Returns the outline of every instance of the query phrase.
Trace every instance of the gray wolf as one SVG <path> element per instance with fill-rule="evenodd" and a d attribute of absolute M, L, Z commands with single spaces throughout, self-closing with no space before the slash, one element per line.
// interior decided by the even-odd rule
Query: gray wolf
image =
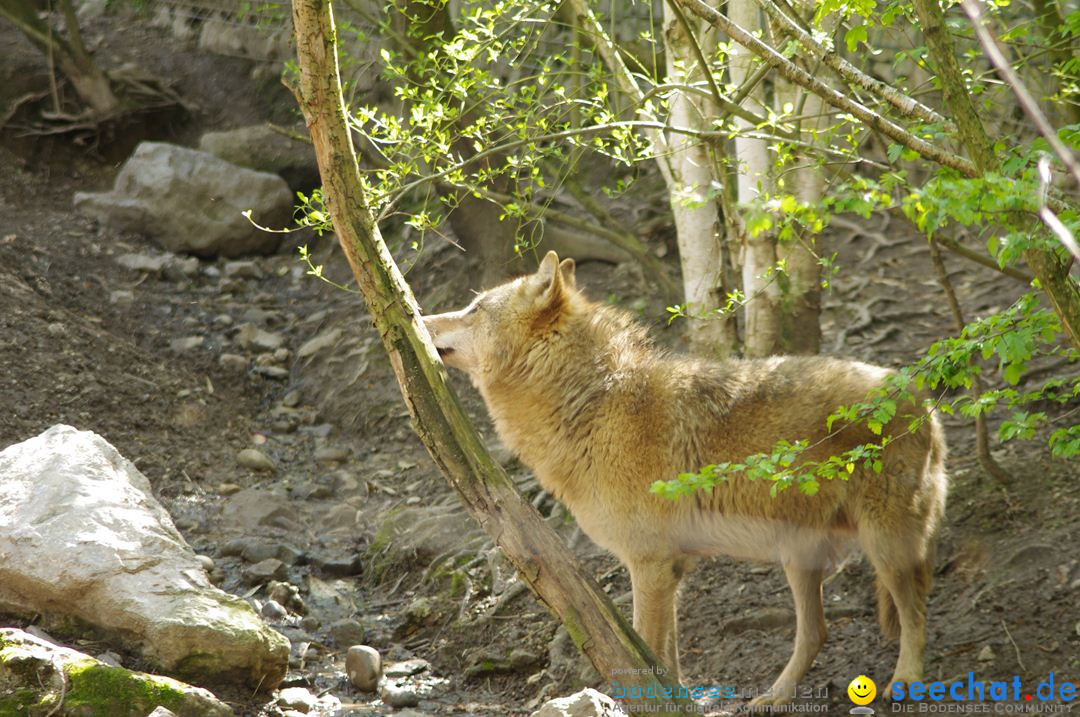
<path fill-rule="evenodd" d="M 575 286 L 575 264 L 549 252 L 536 272 L 481 293 L 465 309 L 423 318 L 444 363 L 465 371 L 483 396 L 502 442 L 534 471 L 542 486 L 565 503 L 587 535 L 627 565 L 633 586 L 633 625 L 667 667 L 679 675 L 676 598 L 679 583 L 701 556 L 720 554 L 781 563 L 794 597 L 796 633 L 793 653 L 770 692 L 758 702 L 776 704 L 786 701 L 784 686 L 801 681 L 827 637 L 821 592 L 824 575 L 852 547 L 862 548 L 875 572 L 881 629 L 901 644 L 892 683 L 922 679 L 927 601 L 931 583 L 935 536 L 944 511 L 946 487 L 944 434 L 933 415 L 918 431 L 907 433 L 908 419 L 924 409 L 907 405 L 883 431 L 898 437 L 884 450 L 880 475 L 858 466 L 848 480 L 825 480 L 815 497 L 791 489 L 770 497 L 770 481 L 735 478 L 674 502 L 649 492 L 650 484 L 709 465 L 772 450 L 778 439 L 811 441 L 803 460 L 821 460 L 879 438 L 857 422 L 830 434 L 825 420 L 837 407 L 865 400 L 890 372 L 864 363 L 821 357 L 777 357 L 760 360 L 712 361 L 671 355 L 652 346 L 644 330 L 624 311 L 588 300 Z"/>

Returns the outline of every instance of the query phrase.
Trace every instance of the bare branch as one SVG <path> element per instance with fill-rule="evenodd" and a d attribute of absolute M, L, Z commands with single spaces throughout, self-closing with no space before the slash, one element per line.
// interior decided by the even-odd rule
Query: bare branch
<path fill-rule="evenodd" d="M 978 172 L 974 164 L 969 160 L 932 144 L 909 132 L 895 123 L 825 84 L 783 56 L 776 50 L 731 21 L 721 13 L 700 0 L 676 0 L 684 7 L 705 20 L 743 46 L 760 57 L 790 81 L 801 86 L 819 96 L 832 106 L 851 115 L 900 144 L 942 165 L 956 170 L 968 176 L 976 176 Z"/>

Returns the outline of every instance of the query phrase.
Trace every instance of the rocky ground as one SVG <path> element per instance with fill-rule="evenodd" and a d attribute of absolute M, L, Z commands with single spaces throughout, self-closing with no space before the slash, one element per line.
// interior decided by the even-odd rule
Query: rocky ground
<path fill-rule="evenodd" d="M 0 447 L 29 438 L 60 422 L 96 431 L 143 471 L 192 547 L 213 560 L 213 578 L 222 588 L 248 599 L 292 642 L 291 671 L 281 692 L 263 696 L 226 688 L 214 690 L 244 715 L 277 716 L 293 708 L 313 714 L 528 714 L 538 703 L 593 680 L 568 639 L 465 514 L 415 437 L 382 349 L 358 297 L 307 275 L 293 248 L 302 237 L 284 237 L 281 252 L 258 258 L 203 260 L 168 254 L 142 236 L 105 230 L 72 210 L 73 192 L 108 189 L 123 153 L 116 146 L 90 151 L 55 139 L 29 138 L 8 130 L 0 148 Z M 1075 466 L 1051 460 L 1040 442 L 1007 444 L 996 455 L 1013 479 L 1007 489 L 992 482 L 973 460 L 970 426 L 949 420 L 951 493 L 929 621 L 927 676 L 946 680 L 973 671 L 982 679 L 1080 678 L 1080 577 Z M 934 281 L 925 244 L 902 227 L 877 220 L 830 229 L 843 270 L 826 298 L 826 351 L 891 365 L 910 362 L 953 325 Z M 765 688 L 786 661 L 794 632 L 790 602 L 780 568 L 718 559 L 705 562 L 687 582 L 682 595 L 682 653 L 689 682 Z M 146 135 L 192 145 L 202 131 L 246 124 L 284 111 L 250 86 L 251 67 L 236 59 L 210 59 L 138 27 L 127 51 L 170 75 L 201 109 L 187 120 L 147 130 Z M 826 584 L 831 638 L 805 682 L 829 690 L 823 703 L 839 715 L 850 707 L 843 690 L 858 673 L 884 682 L 891 673 L 896 648 L 877 633 L 869 567 L 857 559 Z M 407 275 L 425 310 L 436 311 L 467 301 L 476 270 L 449 244 L 432 244 Z M 617 602 L 628 608 L 629 579 L 615 560 L 594 548 L 521 466 L 499 451 L 500 458 Z M 632 267 L 585 264 L 578 279 L 588 292 L 638 312 L 666 343 L 678 345 L 678 337 Z M 949 259 L 961 300 L 971 317 L 1007 305 L 1024 287 L 990 271 Z M 392 667 L 384 699 L 351 685 L 345 674 L 346 650 L 357 643 L 374 646 Z M 0 49 L 28 68 L 37 60 L 7 25 L 0 25 Z M 345 269 L 326 239 L 312 245 L 332 281 L 347 282 Z M 142 666 L 118 646 L 59 634 L 86 652 L 117 651 L 127 667 Z M 456 383 L 498 453 L 478 399 L 462 379 Z"/>

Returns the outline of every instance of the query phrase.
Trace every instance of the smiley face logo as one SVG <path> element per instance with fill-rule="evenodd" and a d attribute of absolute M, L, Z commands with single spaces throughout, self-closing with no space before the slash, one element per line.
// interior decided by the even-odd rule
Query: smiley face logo
<path fill-rule="evenodd" d="M 876 697 L 876 685 L 872 680 L 864 675 L 859 675 L 849 684 L 847 692 L 852 702 L 861 706 L 869 704 Z"/>

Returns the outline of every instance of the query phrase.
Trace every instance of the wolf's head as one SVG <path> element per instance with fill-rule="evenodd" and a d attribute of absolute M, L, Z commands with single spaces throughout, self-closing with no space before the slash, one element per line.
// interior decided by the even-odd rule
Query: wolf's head
<path fill-rule="evenodd" d="M 457 311 L 422 317 L 440 355 L 447 365 L 466 371 L 476 383 L 505 370 L 520 358 L 536 340 L 546 335 L 563 320 L 572 302 L 577 298 L 574 261 L 570 258 L 560 262 L 555 252 L 548 252 L 535 273 L 517 278 L 480 294 L 466 307 Z"/>

